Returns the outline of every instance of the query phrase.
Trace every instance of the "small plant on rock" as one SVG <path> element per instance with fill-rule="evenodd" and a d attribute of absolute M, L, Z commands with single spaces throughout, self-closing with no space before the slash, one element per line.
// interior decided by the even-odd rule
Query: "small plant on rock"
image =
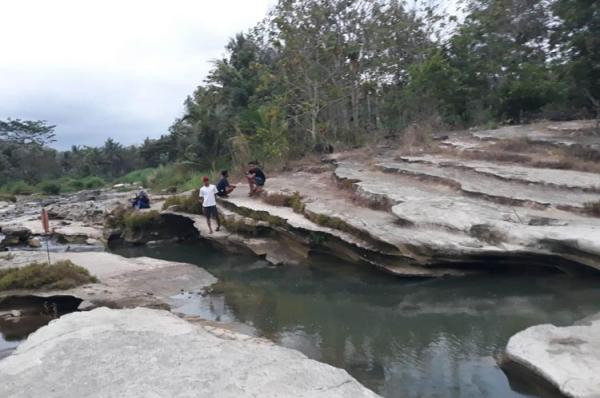
<path fill-rule="evenodd" d="M 93 276 L 84 268 L 76 265 L 68 260 L 64 260 L 51 264 L 35 262 L 23 267 L 17 268 L 0 269 L 0 291 L 6 290 L 21 289 L 62 290 L 73 288 L 85 284 L 97 282 L 97 279 Z"/>

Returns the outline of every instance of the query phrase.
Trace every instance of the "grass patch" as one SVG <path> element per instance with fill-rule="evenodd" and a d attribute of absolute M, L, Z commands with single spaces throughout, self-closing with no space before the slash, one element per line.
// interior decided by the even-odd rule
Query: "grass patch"
<path fill-rule="evenodd" d="M 158 225 L 161 221 L 161 217 L 159 212 L 155 210 L 145 211 L 137 211 L 133 210 L 125 213 L 123 220 L 123 224 L 127 230 L 134 232 L 139 232 L 146 229 L 150 229 Z"/>
<path fill-rule="evenodd" d="M 0 191 L 7 194 L 16 195 L 31 195 L 36 191 L 35 187 L 22 180 L 17 180 L 19 181 L 14 181 L 7 183 L 1 187 Z"/>
<path fill-rule="evenodd" d="M 195 214 L 203 214 L 202 206 L 199 200 L 199 190 L 195 189 L 190 195 L 184 196 L 172 196 L 166 199 L 165 203 L 163 205 L 163 210 L 165 210 L 172 206 L 177 206 L 177 211 Z"/>
<path fill-rule="evenodd" d="M 149 186 L 148 179 L 156 172 L 157 168 L 144 168 L 146 169 L 135 170 L 121 177 L 117 181 L 118 183 L 139 184 L 145 187 Z"/>
<path fill-rule="evenodd" d="M 586 213 L 596 217 L 600 217 L 600 201 L 597 201 L 593 202 L 588 202 L 584 204 L 584 210 Z"/>
<path fill-rule="evenodd" d="M 107 183 L 102 178 L 95 176 L 87 176 L 89 177 L 78 178 L 64 177 L 59 179 L 43 181 L 34 186 L 22 181 L 16 181 L 5 184 L 0 189 L 1 195 L 30 195 L 36 193 L 41 193 L 47 195 L 57 195 L 63 193 L 68 193 L 80 191 L 86 189 L 94 189 L 104 187 Z"/>
<path fill-rule="evenodd" d="M 224 217 L 219 212 L 221 225 L 225 227 L 229 232 L 245 235 L 258 235 L 258 230 L 257 226 L 248 224 L 242 219 L 238 218 L 234 216 L 230 216 Z"/>
<path fill-rule="evenodd" d="M 263 201 L 273 206 L 290 207 L 298 214 L 303 214 L 305 206 L 302 201 L 302 197 L 300 196 L 299 192 L 295 192 L 291 195 L 287 195 L 279 193 L 273 193 L 263 196 Z"/>
<path fill-rule="evenodd" d="M 73 288 L 85 284 L 97 282 L 97 279 L 89 273 L 86 269 L 76 265 L 68 260 L 63 260 L 50 265 L 43 263 L 34 262 L 24 267 L 3 269 L 0 270 L 0 291 L 18 289 L 59 290 L 63 290 Z"/>

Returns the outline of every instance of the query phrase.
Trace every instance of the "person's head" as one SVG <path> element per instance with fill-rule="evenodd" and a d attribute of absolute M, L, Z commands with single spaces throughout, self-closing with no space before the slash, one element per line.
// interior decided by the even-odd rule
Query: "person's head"
<path fill-rule="evenodd" d="M 209 186 L 209 183 L 210 181 L 208 176 L 204 176 L 203 178 L 203 182 L 204 186 Z"/>
<path fill-rule="evenodd" d="M 227 178 L 229 176 L 228 171 L 229 170 L 223 170 L 221 173 L 221 174 L 223 178 Z"/>

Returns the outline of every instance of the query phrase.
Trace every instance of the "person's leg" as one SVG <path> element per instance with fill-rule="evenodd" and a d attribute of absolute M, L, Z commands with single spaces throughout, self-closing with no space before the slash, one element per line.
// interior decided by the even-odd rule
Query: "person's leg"
<path fill-rule="evenodd" d="M 229 193 L 233 192 L 236 187 L 237 186 L 233 186 L 231 185 L 227 187 L 226 190 L 226 194 L 231 194 Z"/>
<path fill-rule="evenodd" d="M 217 206 L 214 206 L 214 214 L 217 224 L 217 226 L 216 231 L 220 231 L 221 226 Z"/>
<path fill-rule="evenodd" d="M 254 177 L 247 177 L 248 182 L 249 186 L 249 191 L 251 195 L 254 192 L 255 188 L 255 182 Z"/>
<path fill-rule="evenodd" d="M 211 223 L 210 216 L 211 218 L 211 212 L 209 207 L 205 207 L 203 208 L 207 222 L 208 227 L 209 229 L 209 233 L 213 234 Z"/>

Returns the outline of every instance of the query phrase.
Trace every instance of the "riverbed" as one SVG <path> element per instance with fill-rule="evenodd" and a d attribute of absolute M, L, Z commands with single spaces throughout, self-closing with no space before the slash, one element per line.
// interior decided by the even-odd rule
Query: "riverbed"
<path fill-rule="evenodd" d="M 404 397 L 510 397 L 535 396 L 531 389 L 508 379 L 496 363 L 511 335 L 530 326 L 543 323 L 566 325 L 598 311 L 600 299 L 600 279 L 557 275 L 516 275 L 500 274 L 472 277 L 420 280 L 397 279 L 371 270 L 322 258 L 312 258 L 309 263 L 294 267 L 273 267 L 255 258 L 228 255 L 199 244 L 119 249 L 117 253 L 126 256 L 146 256 L 197 264 L 215 275 L 220 281 L 208 296 L 183 291 L 177 298 L 180 305 L 175 311 L 198 315 L 208 319 L 238 324 L 245 332 L 270 339 L 284 346 L 299 350 L 311 358 L 345 369 L 362 383 L 387 398 Z"/>

